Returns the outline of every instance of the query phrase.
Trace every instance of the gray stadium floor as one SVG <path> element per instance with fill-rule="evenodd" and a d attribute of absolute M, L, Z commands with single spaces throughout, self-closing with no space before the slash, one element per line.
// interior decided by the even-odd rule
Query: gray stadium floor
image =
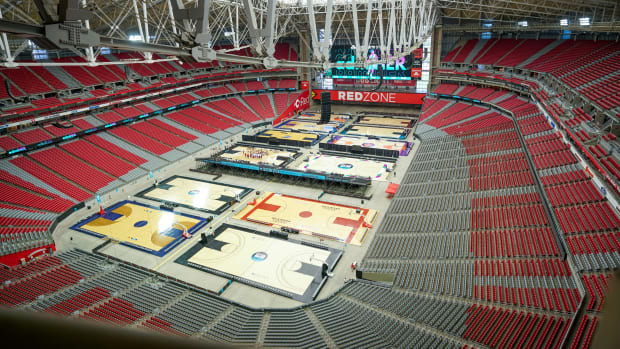
<path fill-rule="evenodd" d="M 369 246 L 390 202 L 385 191 L 390 182 L 401 183 L 403 176 L 418 148 L 417 142 L 408 156 L 399 158 L 395 169 L 396 177 L 390 176 L 387 182 L 374 182 L 372 188 L 372 199 L 366 200 L 362 206 L 360 199 L 325 194 L 320 200 L 347 205 L 360 206 L 377 210 L 377 218 L 361 246 L 345 245 L 339 242 L 325 240 L 321 243 L 339 249 L 343 249 L 344 253 L 333 272 L 333 277 L 328 280 L 319 293 L 317 299 L 327 298 L 344 285 L 345 280 L 356 277 L 349 266 L 355 261 L 360 262 Z M 205 228 L 164 256 L 160 257 L 118 244 L 107 244 L 100 252 L 217 292 L 227 283 L 227 279 L 175 263 L 175 259 L 200 240 L 200 234 Z M 104 240 L 68 229 L 72 225 L 99 210 L 98 205 L 94 201 L 85 203 L 91 207 L 67 218 L 55 230 L 54 237 L 58 251 L 62 251 L 72 248 L 78 248 L 90 251 L 104 242 Z M 279 308 L 288 308 L 302 304 L 292 299 L 242 284 L 234 281 L 223 293 L 222 297 L 256 308 L 268 307 Z M 216 182 L 240 185 L 262 191 L 268 191 L 315 199 L 322 193 L 321 189 L 288 185 L 241 177 L 224 175 Z M 161 180 L 174 175 L 182 175 L 212 181 L 215 176 L 188 171 L 195 166 L 194 158 L 208 155 L 218 148 L 218 143 L 172 164 L 158 172 L 154 172 L 155 177 Z M 104 205 L 128 199 L 144 203 L 157 204 L 132 195 L 152 185 L 153 181 L 146 176 L 142 176 L 113 194 L 103 196 Z M 248 195 L 231 209 L 216 217 L 209 227 L 216 227 L 221 223 L 230 223 L 268 232 L 270 227 L 245 221 L 239 221 L 232 218 L 235 212 L 244 207 L 255 195 Z M 334 105 L 331 111 L 354 113 L 358 111 L 385 110 L 386 108 Z M 306 235 L 301 235 L 294 238 L 320 243 L 319 238 Z M 205 214 L 183 208 L 176 208 L 175 211 L 201 215 Z M 388 112 L 413 112 L 406 108 L 388 108 Z M 303 152 L 318 151 L 318 144 Z M 240 134 L 233 137 L 234 142 L 240 140 Z M 413 141 L 411 132 L 406 141 Z M 313 105 L 312 110 L 318 109 Z"/>

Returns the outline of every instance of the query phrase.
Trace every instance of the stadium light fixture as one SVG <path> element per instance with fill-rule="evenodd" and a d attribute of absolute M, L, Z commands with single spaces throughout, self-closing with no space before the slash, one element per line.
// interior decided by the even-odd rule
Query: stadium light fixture
<path fill-rule="evenodd" d="M 560 25 L 563 26 L 568 26 L 569 22 L 568 19 L 561 19 L 560 21 Z"/>
<path fill-rule="evenodd" d="M 129 40 L 132 41 L 140 41 L 142 40 L 141 35 L 133 34 L 131 35 L 129 35 Z"/>
<path fill-rule="evenodd" d="M 517 24 L 522 27 L 528 27 L 528 22 L 526 21 L 519 21 Z"/>
<path fill-rule="evenodd" d="M 590 18 L 588 17 L 582 17 L 584 18 L 579 18 L 579 22 L 581 26 L 585 26 L 590 25 Z"/>

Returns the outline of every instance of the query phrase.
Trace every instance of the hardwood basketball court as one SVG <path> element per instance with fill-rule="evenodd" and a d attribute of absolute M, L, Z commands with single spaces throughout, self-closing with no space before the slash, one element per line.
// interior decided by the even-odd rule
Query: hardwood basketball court
<path fill-rule="evenodd" d="M 257 135 L 257 137 L 262 138 L 275 138 L 285 140 L 304 141 L 311 142 L 315 142 L 319 140 L 319 135 L 311 133 L 299 132 L 294 132 L 286 130 L 271 129 L 264 131 Z"/>
<path fill-rule="evenodd" d="M 344 114 L 332 113 L 330 117 L 330 121 L 335 122 L 341 122 L 343 123 L 347 121 L 352 117 L 348 114 Z M 301 119 L 320 120 L 321 114 L 320 112 L 306 112 L 296 117 L 296 119 Z"/>
<path fill-rule="evenodd" d="M 191 209 L 195 209 L 213 214 L 220 214 L 228 208 L 233 201 L 237 201 L 253 190 L 245 187 L 224 184 L 182 176 L 173 176 L 161 182 L 155 187 L 151 187 L 137 194 L 136 196 L 160 202 L 171 202 Z"/>
<path fill-rule="evenodd" d="M 386 181 L 395 164 L 388 162 L 378 161 L 360 158 L 320 154 L 310 156 L 308 160 L 295 165 L 295 169 L 305 171 L 310 171 L 322 173 L 334 173 L 341 174 L 345 176 L 355 176 L 367 178 L 377 181 Z"/>
<path fill-rule="evenodd" d="M 277 126 L 276 129 L 282 129 L 299 131 L 312 132 L 329 133 L 333 133 L 338 131 L 342 124 L 334 122 L 330 122 L 325 124 L 320 124 L 317 122 L 301 120 L 288 120 Z"/>
<path fill-rule="evenodd" d="M 206 225 L 207 221 L 200 217 L 164 210 L 152 206 L 130 201 L 122 201 L 106 209 L 102 216 L 98 213 L 91 216 L 71 227 L 71 229 L 98 237 L 105 237 L 118 241 L 122 244 L 159 256 L 164 255 L 185 239 L 182 235 L 186 230 L 191 235 Z"/>
<path fill-rule="evenodd" d="M 294 151 L 272 147 L 267 147 L 243 145 L 236 145 L 229 149 L 228 149 L 219 155 L 219 157 L 236 162 L 245 162 L 255 164 L 266 164 L 279 167 L 287 163 L 288 159 L 296 157 L 299 153 Z"/>
<path fill-rule="evenodd" d="M 369 148 L 393 150 L 397 150 L 400 152 L 400 156 L 406 156 L 409 152 L 411 147 L 409 143 L 405 141 L 401 141 L 386 139 L 363 137 L 344 136 L 340 135 L 336 135 L 327 143 L 342 145 L 355 146 L 360 146 L 365 148 Z"/>
<path fill-rule="evenodd" d="M 298 229 L 301 233 L 320 237 L 360 246 L 376 217 L 377 212 L 375 210 L 342 205 L 269 192 L 265 192 L 251 204 L 249 204 L 233 218 L 272 226 L 277 229 L 283 227 Z"/>
<path fill-rule="evenodd" d="M 366 136 L 373 136 L 382 138 L 399 139 L 403 139 L 403 140 L 407 137 L 408 133 L 406 129 L 393 127 L 376 127 L 354 124 L 349 127 L 342 132 L 343 135 Z"/>
<path fill-rule="evenodd" d="M 361 116 L 357 123 L 360 124 L 378 125 L 398 127 L 406 127 L 404 128 L 410 127 L 411 120 L 405 119 L 385 117 Z"/>
<path fill-rule="evenodd" d="M 340 250 L 300 243 L 299 241 L 278 239 L 246 228 L 224 224 L 214 231 L 214 236 L 209 238 L 207 242 L 199 242 L 179 258 L 175 262 L 254 286 L 304 302 L 312 301 L 327 278 L 322 276 L 322 267 L 325 262 L 329 270 L 333 269 L 343 253 Z"/>

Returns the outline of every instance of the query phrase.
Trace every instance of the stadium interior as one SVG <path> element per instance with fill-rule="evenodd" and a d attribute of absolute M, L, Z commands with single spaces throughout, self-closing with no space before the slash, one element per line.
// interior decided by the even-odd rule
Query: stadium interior
<path fill-rule="evenodd" d="M 620 2 L 609 0 L 0 0 L 0 332 L 5 342 L 27 347 L 94 347 L 417 348 L 619 348 L 620 281 L 620 18 Z"/>

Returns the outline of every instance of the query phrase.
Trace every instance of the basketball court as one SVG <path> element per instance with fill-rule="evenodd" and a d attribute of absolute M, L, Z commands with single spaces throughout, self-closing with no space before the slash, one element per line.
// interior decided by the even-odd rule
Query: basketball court
<path fill-rule="evenodd" d="M 399 139 L 404 139 L 408 136 L 408 131 L 402 128 L 388 127 L 377 127 L 358 125 L 351 125 L 341 133 L 344 135 L 355 136 L 373 136 L 382 138 Z"/>
<path fill-rule="evenodd" d="M 411 124 L 411 120 L 405 119 L 386 117 L 362 116 L 361 116 L 357 124 L 362 124 L 379 125 L 386 126 L 401 127 L 408 128 Z"/>
<path fill-rule="evenodd" d="M 393 150 L 398 150 L 400 156 L 406 156 L 409 152 L 411 148 L 411 144 L 405 141 L 390 140 L 386 139 L 381 139 L 365 137 L 357 137 L 336 135 L 326 143 L 334 144 L 352 146 L 360 146 L 366 148 L 382 149 Z"/>
<path fill-rule="evenodd" d="M 238 201 L 253 189 L 244 187 L 225 184 L 181 176 L 173 176 L 158 184 L 157 187 L 151 187 L 137 194 L 136 196 L 160 202 L 170 202 L 175 203 L 181 206 L 206 212 L 212 214 L 220 214 L 230 207 L 233 201 Z"/>
<path fill-rule="evenodd" d="M 343 125 L 335 122 L 331 122 L 324 124 L 318 124 L 318 122 L 311 121 L 293 120 L 288 120 L 281 124 L 276 127 L 278 129 L 285 129 L 299 131 L 315 132 L 328 133 L 333 133 L 337 131 Z"/>
<path fill-rule="evenodd" d="M 388 170 L 392 171 L 394 163 L 371 160 L 360 158 L 356 158 L 321 154 L 319 155 L 312 155 L 309 159 L 296 165 L 295 169 L 303 171 L 311 171 L 321 173 L 334 173 L 341 174 L 345 176 L 355 176 L 367 178 L 377 181 L 386 181 L 389 174 Z"/>
<path fill-rule="evenodd" d="M 376 217 L 375 210 L 335 204 L 269 192 L 265 192 L 258 198 L 237 214 L 234 218 L 272 226 L 276 228 L 284 227 L 296 229 L 301 233 L 339 241 L 349 244 L 360 246 Z"/>
<path fill-rule="evenodd" d="M 104 215 L 95 214 L 71 227 L 71 229 L 102 238 L 106 237 L 120 242 L 121 244 L 160 256 L 164 255 L 184 240 L 183 233 L 193 234 L 208 223 L 205 219 L 195 216 L 162 210 L 152 206 L 130 201 L 122 201 L 106 209 Z"/>
<path fill-rule="evenodd" d="M 295 151 L 289 150 L 283 148 L 242 145 L 236 145 L 231 148 L 226 150 L 218 156 L 221 158 L 232 161 L 256 164 L 268 164 L 274 166 L 279 167 L 284 165 L 296 157 L 299 153 Z"/>
<path fill-rule="evenodd" d="M 276 139 L 282 144 L 290 145 L 294 145 L 299 144 L 298 146 L 310 146 L 315 144 L 323 137 L 319 134 L 314 133 L 290 131 L 288 130 L 270 129 L 260 132 L 252 137 L 255 141 L 263 143 L 269 143 L 272 139 Z M 244 135 L 244 140 L 246 140 L 246 135 Z"/>
<path fill-rule="evenodd" d="M 350 115 L 346 114 L 340 114 L 332 113 L 330 119 L 330 121 L 343 123 L 347 121 L 351 118 Z M 306 113 L 300 115 L 295 118 L 297 119 L 320 120 L 321 114 L 321 113 L 310 112 L 306 112 Z"/>
<path fill-rule="evenodd" d="M 227 224 L 223 224 L 215 230 L 213 238 L 209 237 L 208 242 L 199 242 L 179 258 L 176 262 L 282 295 L 304 302 L 312 301 L 326 280 L 322 274 L 323 263 L 327 264 L 329 271 L 334 267 L 342 255 L 342 251 L 319 246 L 313 246 L 296 241 L 276 238 L 245 228 Z"/>

